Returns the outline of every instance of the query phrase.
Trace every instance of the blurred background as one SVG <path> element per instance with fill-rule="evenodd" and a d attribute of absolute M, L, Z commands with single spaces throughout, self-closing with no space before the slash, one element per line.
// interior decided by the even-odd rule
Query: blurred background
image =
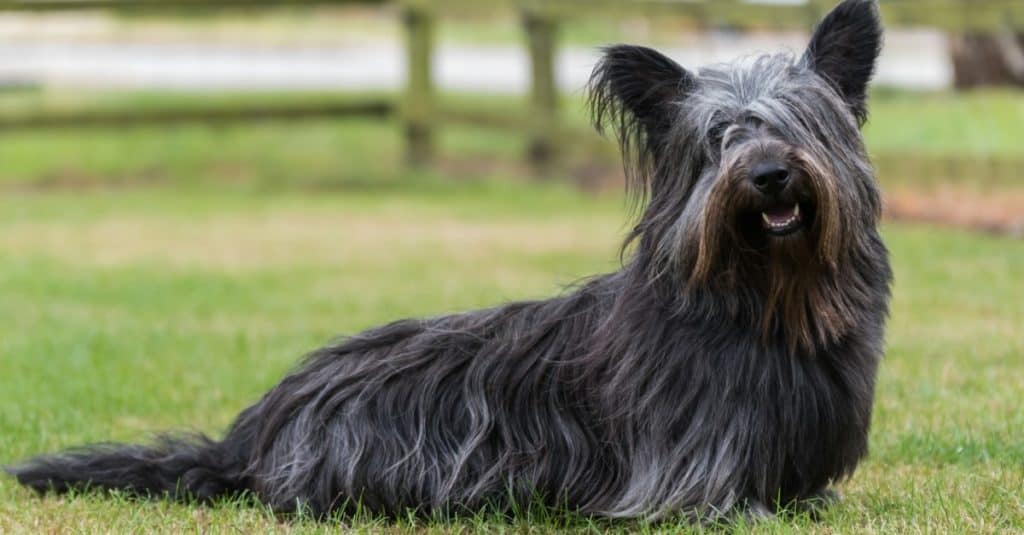
<path fill-rule="evenodd" d="M 811 27 L 836 3 L 830 0 L 498 0 L 0 0 L 0 428 L 0 464 L 41 451 L 97 440 L 132 440 L 151 430 L 186 427 L 216 433 L 308 350 L 335 336 L 401 317 L 491 305 L 502 300 L 549 296 L 581 276 L 617 268 L 617 245 L 629 227 L 618 150 L 589 127 L 582 90 L 602 44 L 624 42 L 656 46 L 689 68 L 763 52 L 802 52 Z M 896 518 L 926 531 L 1024 530 L 1024 452 L 1020 392 L 1024 391 L 1024 47 L 1024 3 L 1019 0 L 880 0 L 888 30 L 865 134 L 886 198 L 886 238 L 895 258 L 896 284 L 887 360 L 881 376 L 872 459 L 844 491 L 850 499 L 827 523 L 855 532 Z M 5 479 L 0 482 L 0 531 L 129 530 L 245 523 L 269 530 L 275 521 L 222 511 L 196 516 L 183 509 L 135 516 L 99 501 L 45 513 Z"/>
<path fill-rule="evenodd" d="M 602 44 L 624 42 L 652 44 L 690 68 L 766 51 L 802 51 L 809 28 L 833 5 L 830 0 L 801 0 L 474 2 L 351 0 L 22 0 L 0 2 L 0 160 L 0 185 L 8 189 L 126 185 L 227 185 L 255 188 L 338 187 L 353 183 L 402 182 L 417 170 L 464 178 L 497 175 L 542 177 L 594 190 L 617 187 L 620 175 L 615 152 L 589 130 L 581 104 L 584 85 Z M 889 31 L 876 83 L 874 117 L 866 136 L 889 194 L 889 215 L 1019 234 L 1024 223 L 1019 171 L 1023 158 L 1018 137 L 1023 112 L 1017 89 L 1024 83 L 1024 39 L 1011 23 L 1024 17 L 1024 6 L 1015 1 L 891 0 L 883 4 Z"/>

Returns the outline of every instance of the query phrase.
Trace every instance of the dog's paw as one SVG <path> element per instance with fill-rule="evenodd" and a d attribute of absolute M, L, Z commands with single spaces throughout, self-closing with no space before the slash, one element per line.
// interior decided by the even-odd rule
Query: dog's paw
<path fill-rule="evenodd" d="M 794 511 L 803 514 L 807 514 L 814 518 L 818 517 L 832 507 L 842 501 L 842 496 L 837 490 L 825 488 L 799 501 L 795 504 Z"/>
<path fill-rule="evenodd" d="M 743 519 L 747 522 L 754 523 L 773 519 L 776 516 L 774 510 L 758 500 L 748 500 L 742 514 Z"/>

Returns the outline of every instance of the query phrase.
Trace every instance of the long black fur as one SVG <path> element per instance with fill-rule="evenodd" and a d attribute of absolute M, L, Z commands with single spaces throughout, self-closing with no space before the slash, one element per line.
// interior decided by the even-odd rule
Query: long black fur
<path fill-rule="evenodd" d="M 595 278 L 561 297 L 424 320 L 405 320 L 374 329 L 312 353 L 300 367 L 240 415 L 222 440 L 166 439 L 153 446 L 98 446 L 35 459 L 9 470 L 22 484 L 41 492 L 83 488 L 122 489 L 142 495 L 210 499 L 246 491 L 280 511 L 344 512 L 355 504 L 379 512 L 474 510 L 485 506 L 512 507 L 538 499 L 595 516 L 654 518 L 677 514 L 711 519 L 737 511 L 762 512 L 825 494 L 831 484 L 850 475 L 866 453 L 876 372 L 882 349 L 891 275 L 886 250 L 877 231 L 881 202 L 859 131 L 881 31 L 874 1 L 846 0 L 825 20 L 802 59 L 780 54 L 689 72 L 653 50 L 626 46 L 609 47 L 590 84 L 594 121 L 618 134 L 641 209 L 622 270 Z M 773 239 L 762 232 L 757 214 L 772 202 L 800 203 L 807 223 L 797 234 Z M 770 157 L 791 169 L 791 186 L 771 199 L 749 183 L 752 166 Z"/>

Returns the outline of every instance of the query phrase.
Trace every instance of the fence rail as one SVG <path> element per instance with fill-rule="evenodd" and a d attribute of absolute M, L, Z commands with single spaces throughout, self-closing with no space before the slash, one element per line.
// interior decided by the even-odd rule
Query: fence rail
<path fill-rule="evenodd" d="M 455 0 L 0 0 L 0 11 L 51 11 L 85 9 L 112 9 L 122 11 L 141 11 L 217 9 L 268 9 L 274 7 L 341 5 L 397 5 L 406 37 L 407 85 L 401 99 L 386 101 L 225 109 L 110 111 L 97 110 L 74 113 L 0 118 L 0 129 L 162 123 L 198 120 L 221 121 L 260 119 L 298 119 L 312 117 L 385 117 L 396 113 L 401 120 L 408 164 L 419 166 L 431 163 L 436 127 L 443 122 L 482 122 L 478 114 L 442 108 L 437 104 L 432 68 L 437 20 L 443 14 L 507 10 L 519 12 L 526 39 L 531 68 L 530 112 L 526 119 L 489 117 L 488 123 L 525 132 L 529 137 L 528 158 L 538 172 L 543 174 L 557 158 L 560 127 L 555 71 L 558 27 L 562 20 L 628 15 L 669 16 L 692 19 L 696 24 L 786 29 L 809 28 L 835 4 L 836 0 L 809 0 L 801 4 L 754 3 L 739 0 Z M 953 32 L 995 32 L 1010 29 L 1024 30 L 1024 0 L 881 0 L 880 5 L 887 26 L 927 26 Z"/>
<path fill-rule="evenodd" d="M 385 118 L 394 114 L 396 108 L 392 99 L 377 98 L 360 100 L 340 99 L 336 102 L 322 101 L 307 103 L 261 104 L 250 107 L 226 107 L 222 105 L 202 105 L 171 109 L 166 108 L 58 110 L 19 115 L 7 115 L 0 119 L 0 131 L 44 128 L 128 126 L 200 122 L 222 122 L 271 120 L 278 121 L 326 118 L 375 117 Z"/>

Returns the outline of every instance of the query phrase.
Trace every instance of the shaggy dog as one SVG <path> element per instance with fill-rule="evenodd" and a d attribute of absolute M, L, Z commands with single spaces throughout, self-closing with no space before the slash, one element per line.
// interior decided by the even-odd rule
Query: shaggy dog
<path fill-rule="evenodd" d="M 631 189 L 641 204 L 639 220 L 627 239 L 627 259 L 620 271 L 592 278 L 565 296 L 442 317 L 397 321 L 316 351 L 295 371 L 238 416 L 223 439 L 167 438 L 148 446 L 98 445 L 35 459 L 9 470 L 22 484 L 42 492 L 79 488 L 120 489 L 142 495 L 209 499 L 245 491 L 279 511 L 305 510 L 322 516 L 355 508 L 389 514 L 521 507 L 537 501 L 590 515 L 653 518 L 675 515 L 708 518 L 739 512 L 759 514 L 828 494 L 829 485 L 849 475 L 866 453 L 877 365 L 881 359 L 891 276 L 887 251 L 878 232 L 881 200 L 859 129 L 866 119 L 867 88 L 881 44 L 878 7 L 873 0 L 845 0 L 821 22 L 802 56 L 768 55 L 690 72 L 652 49 L 621 45 L 607 48 L 590 81 L 590 102 L 597 127 L 614 130 L 621 144 Z"/>

